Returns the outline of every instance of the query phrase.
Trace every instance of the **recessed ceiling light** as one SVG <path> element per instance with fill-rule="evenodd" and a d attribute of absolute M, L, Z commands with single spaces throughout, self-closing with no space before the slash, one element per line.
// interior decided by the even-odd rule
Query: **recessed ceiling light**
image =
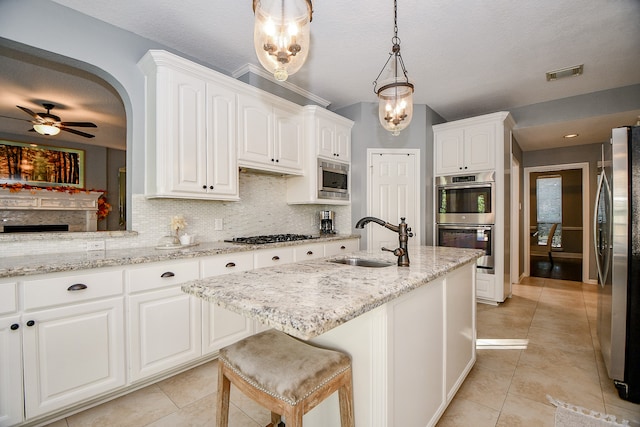
<path fill-rule="evenodd" d="M 546 75 L 546 81 L 554 81 L 564 77 L 579 76 L 583 74 L 584 64 L 574 66 L 565 68 L 547 72 Z"/>
<path fill-rule="evenodd" d="M 568 135 L 564 135 L 563 138 L 568 138 L 566 139 L 575 138 L 579 136 L 579 134 L 566 134 Z"/>

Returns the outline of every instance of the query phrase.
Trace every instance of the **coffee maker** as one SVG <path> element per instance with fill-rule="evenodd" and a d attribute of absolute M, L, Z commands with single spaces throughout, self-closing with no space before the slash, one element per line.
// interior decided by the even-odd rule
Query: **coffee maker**
<path fill-rule="evenodd" d="M 327 210 L 320 211 L 320 234 L 335 234 L 335 226 L 334 222 L 335 218 L 335 212 Z"/>

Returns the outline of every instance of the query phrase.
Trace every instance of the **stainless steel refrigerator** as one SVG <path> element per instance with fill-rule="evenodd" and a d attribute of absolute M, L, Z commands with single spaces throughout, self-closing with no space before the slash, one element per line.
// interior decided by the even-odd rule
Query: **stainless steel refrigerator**
<path fill-rule="evenodd" d="M 609 375 L 622 398 L 640 404 L 640 126 L 613 128 L 610 144 L 603 144 L 603 157 L 598 182 L 597 198 L 594 217 L 594 240 L 599 280 L 598 307 L 598 336 L 603 357 Z"/>

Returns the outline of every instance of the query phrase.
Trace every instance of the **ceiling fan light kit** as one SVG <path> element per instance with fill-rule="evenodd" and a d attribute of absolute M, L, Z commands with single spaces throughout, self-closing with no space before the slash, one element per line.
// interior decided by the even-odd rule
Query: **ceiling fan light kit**
<path fill-rule="evenodd" d="M 50 136 L 54 136 L 60 133 L 60 128 L 54 126 L 49 124 L 33 124 L 33 129 L 37 132 L 42 135 Z"/>
<path fill-rule="evenodd" d="M 392 49 L 387 60 L 383 66 L 374 83 L 374 92 L 378 96 L 379 102 L 379 120 L 384 129 L 390 131 L 392 135 L 396 136 L 409 125 L 412 119 L 413 111 L 413 99 L 414 86 L 409 80 L 400 51 L 400 40 L 397 35 L 398 34 L 397 17 L 397 0 L 394 0 L 394 36 L 392 39 Z M 380 88 L 378 80 L 387 69 L 389 77 L 384 78 L 380 83 Z M 400 69 L 402 73 L 399 74 Z M 386 67 L 390 64 L 389 68 Z"/>
<path fill-rule="evenodd" d="M 253 0 L 253 8 L 255 17 L 254 30 L 254 45 L 257 56 L 261 64 L 265 69 L 273 74 L 276 80 L 283 81 L 300 69 L 306 60 L 309 52 L 310 36 L 310 23 L 312 19 L 312 0 Z"/>
<path fill-rule="evenodd" d="M 33 124 L 33 130 L 42 135 L 49 136 L 54 136 L 59 134 L 61 130 L 87 138 L 92 138 L 95 136 L 90 134 L 70 128 L 71 127 L 90 127 L 97 128 L 96 124 L 89 122 L 62 122 L 59 117 L 50 113 L 50 112 L 56 105 L 49 103 L 42 103 L 43 107 L 47 110 L 46 113 L 36 113 L 26 107 L 16 106 L 34 119 L 29 121 Z"/>

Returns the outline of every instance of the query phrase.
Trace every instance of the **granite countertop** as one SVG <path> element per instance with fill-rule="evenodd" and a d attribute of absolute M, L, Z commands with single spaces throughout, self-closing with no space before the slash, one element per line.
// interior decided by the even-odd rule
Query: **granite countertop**
<path fill-rule="evenodd" d="M 193 258 L 222 254 L 257 250 L 317 243 L 321 243 L 352 238 L 359 238 L 359 235 L 330 235 L 307 240 L 256 245 L 238 244 L 223 242 L 202 243 L 191 247 L 171 249 L 158 249 L 151 247 L 65 253 L 56 253 L 41 255 L 0 258 L 0 278 L 22 276 L 98 268 Z"/>
<path fill-rule="evenodd" d="M 294 263 L 276 267 L 270 267 L 187 282 L 182 286 L 182 290 L 234 312 L 259 321 L 268 326 L 304 340 L 311 339 L 379 306 L 432 281 L 463 265 L 473 262 L 484 253 L 480 250 L 422 246 L 410 249 L 411 267 L 397 267 L 395 256 L 387 252 L 358 251 L 348 256 L 394 262 L 390 267 L 376 268 L 359 267 L 329 262 L 330 259 L 344 258 L 344 255 Z"/>

